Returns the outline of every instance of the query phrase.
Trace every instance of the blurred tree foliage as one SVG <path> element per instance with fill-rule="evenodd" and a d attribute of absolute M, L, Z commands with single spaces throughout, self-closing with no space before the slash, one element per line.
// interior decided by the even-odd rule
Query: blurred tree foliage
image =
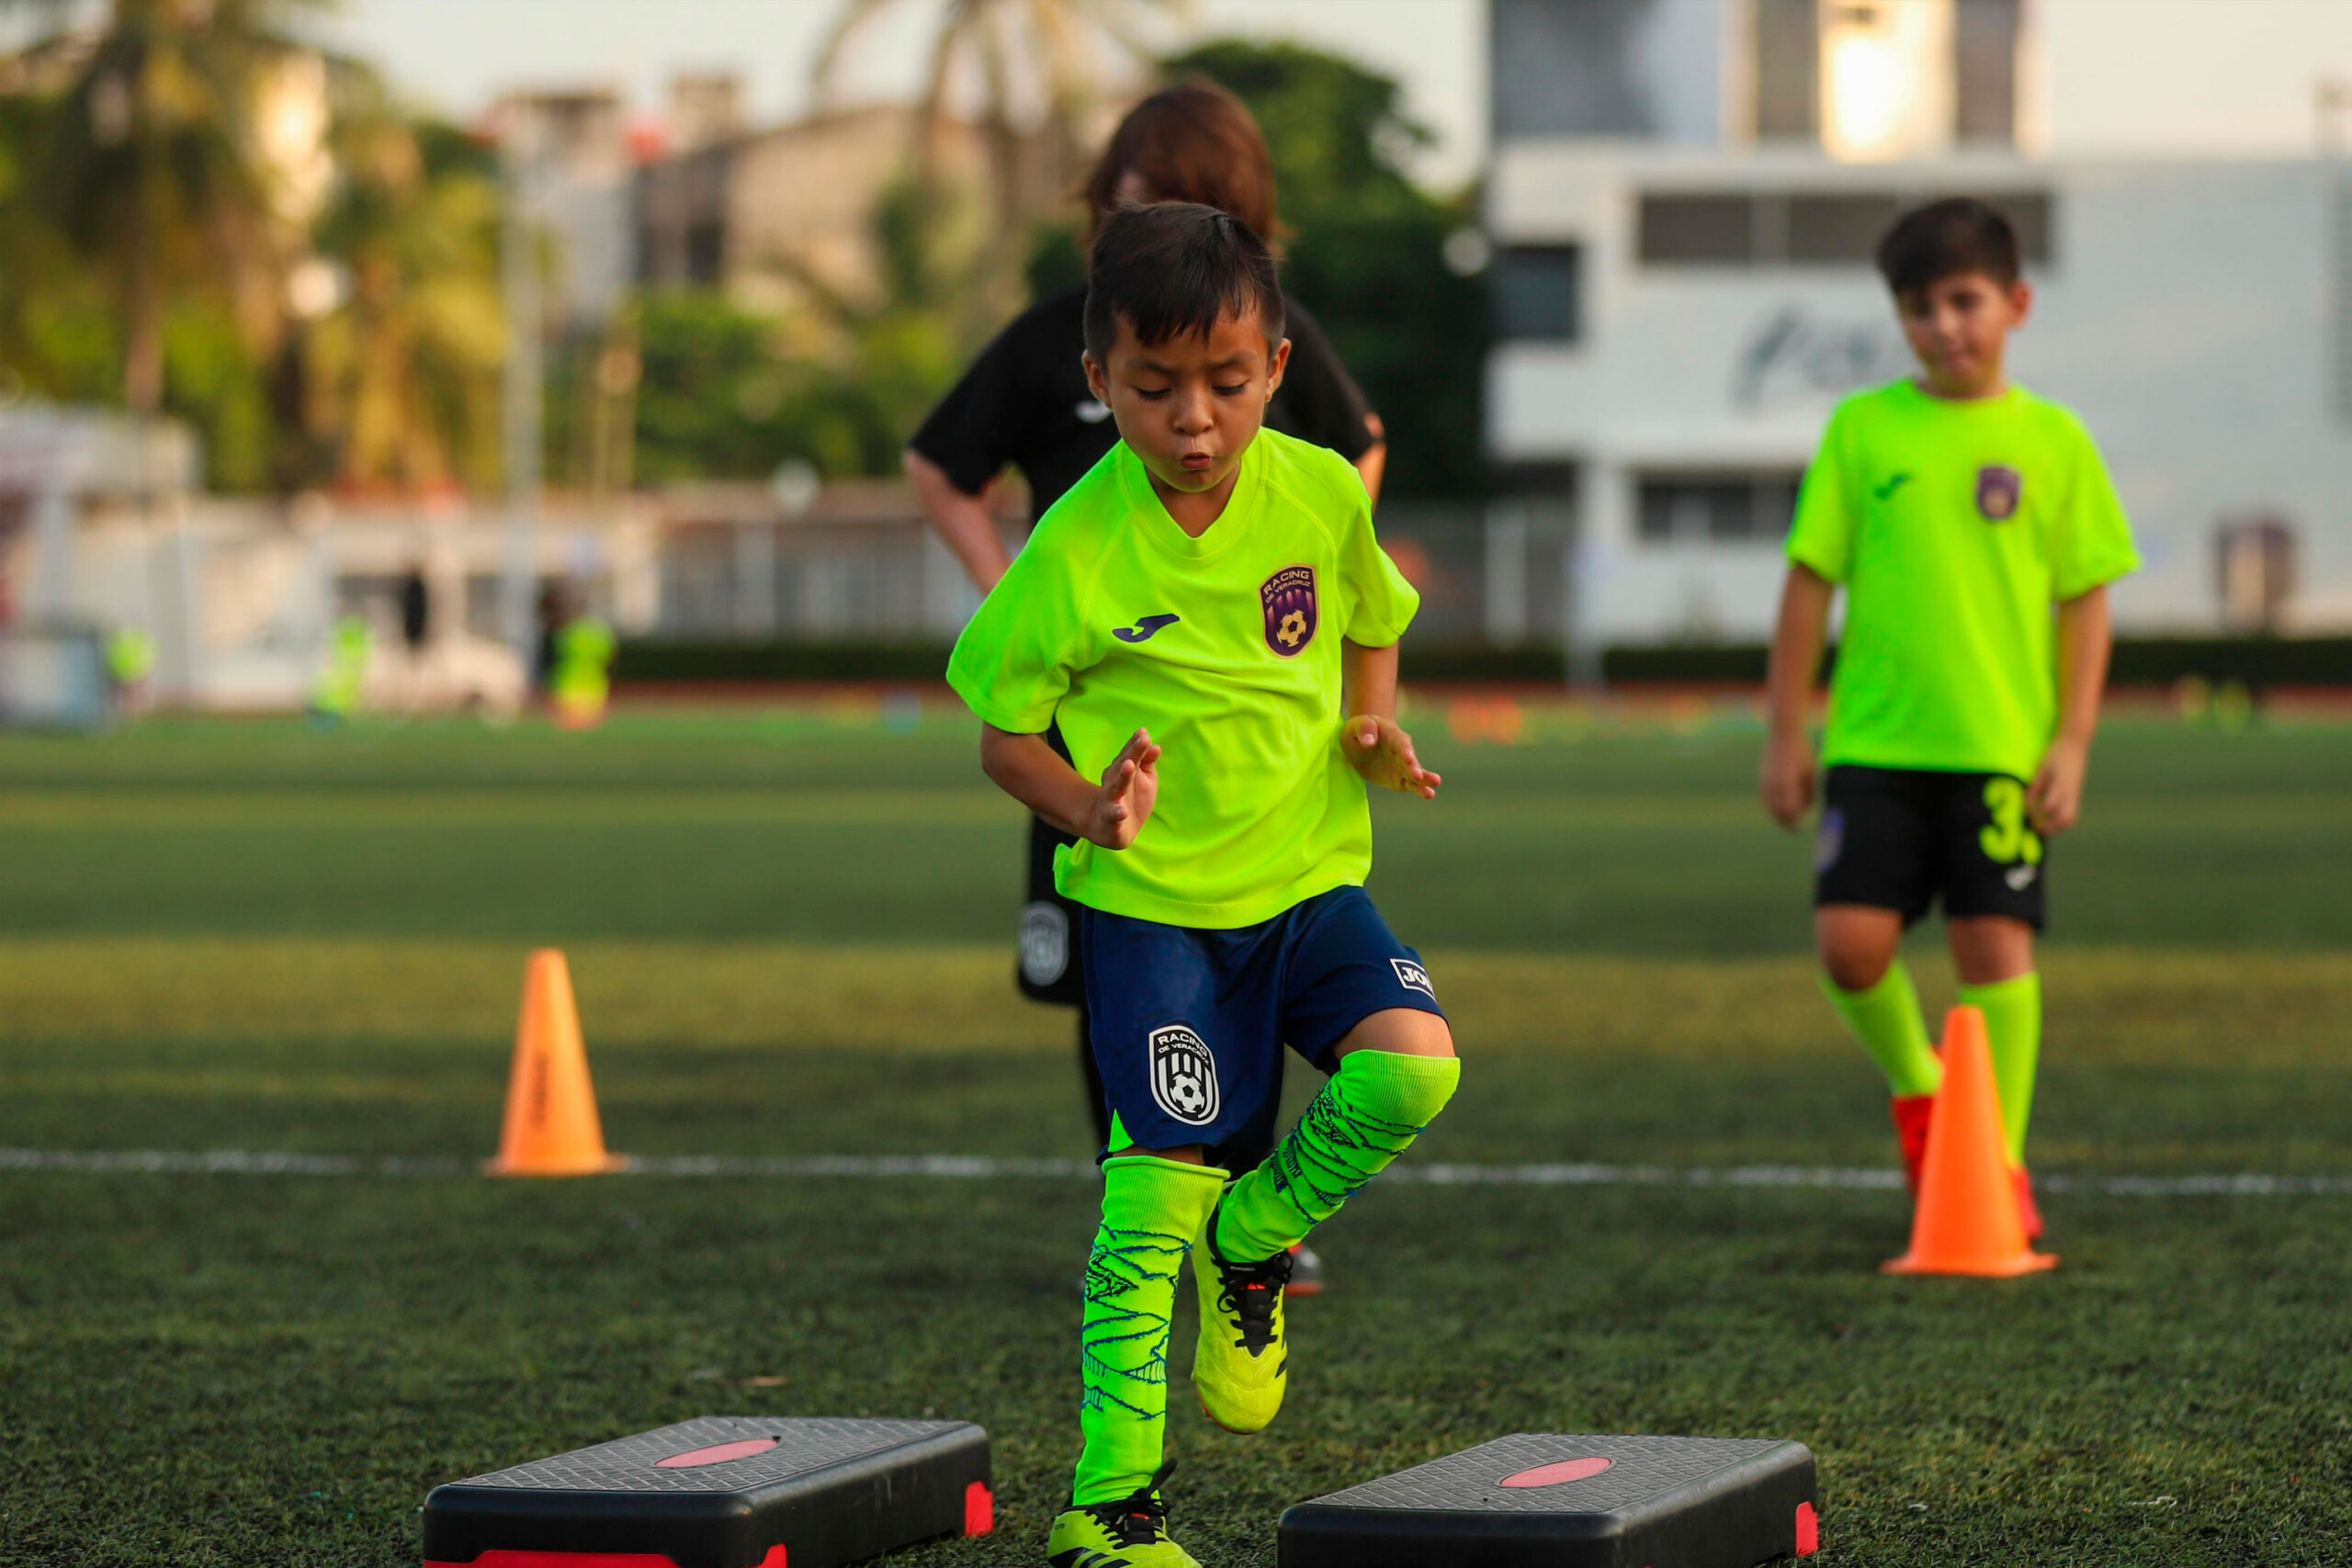
<path fill-rule="evenodd" d="M 307 333 L 302 362 L 303 421 L 335 483 L 347 489 L 490 487 L 499 479 L 499 374 L 504 349 L 498 260 L 500 197 L 492 153 L 449 127 L 401 117 L 374 81 L 350 82 L 339 106 L 333 140 L 341 178 L 312 231 L 320 263 L 334 269 L 336 297 Z"/>
<path fill-rule="evenodd" d="M 649 483 L 706 478 L 763 478 L 785 457 L 803 457 L 829 476 L 895 474 L 903 440 L 956 374 L 963 344 L 956 329 L 960 282 L 935 256 L 922 188 L 910 179 L 887 190 L 872 219 L 885 276 L 874 304 L 843 299 L 810 275 L 800 276 L 809 321 L 790 323 L 742 309 L 716 292 L 677 289 L 650 292 L 640 299 L 638 325 L 642 377 L 637 402 L 637 473 Z"/>
<path fill-rule="evenodd" d="M 311 484 L 417 488 L 496 481 L 497 373 L 503 336 L 495 265 L 498 194 L 489 152 L 455 130 L 402 114 L 366 66 L 322 54 L 292 30 L 319 0 L 114 0 L 89 18 L 60 11 L 63 29 L 29 44 L 8 62 L 16 89 L 0 99 L 0 389 L 177 415 L 200 435 L 208 484 L 222 491 L 289 490 Z M 332 182 L 285 163 L 266 143 L 267 122 L 303 113 L 302 95 L 324 105 Z"/>
<path fill-rule="evenodd" d="M 1484 278 L 1453 273 L 1442 255 L 1446 237 L 1476 221 L 1474 197 L 1434 197 L 1405 175 L 1403 163 L 1430 134 L 1402 114 L 1398 84 L 1344 58 L 1294 44 L 1227 39 L 1208 43 L 1163 62 L 1170 76 L 1202 75 L 1227 86 L 1249 106 L 1267 134 L 1277 172 L 1283 220 L 1292 232 L 1284 268 L 1285 287 L 1315 313 L 1385 423 L 1391 444 L 1385 493 L 1412 496 L 1475 496 L 1484 493 L 1483 386 L 1489 321 Z"/>

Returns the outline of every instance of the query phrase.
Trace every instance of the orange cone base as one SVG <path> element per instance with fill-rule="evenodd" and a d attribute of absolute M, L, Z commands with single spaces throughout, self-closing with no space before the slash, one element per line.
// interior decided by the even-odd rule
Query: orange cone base
<path fill-rule="evenodd" d="M 526 1166 L 512 1165 L 497 1157 L 485 1161 L 481 1168 L 485 1174 L 497 1177 L 567 1177 L 620 1173 L 628 1169 L 633 1162 L 628 1156 L 607 1155 L 591 1163 L 554 1168 L 541 1162 Z"/>
<path fill-rule="evenodd" d="M 2027 1252 L 1980 1264 L 1961 1266 L 1921 1259 L 1910 1253 L 1883 1264 L 1880 1271 L 1890 1274 L 1995 1278 L 2011 1278 L 2054 1269 L 2061 1259 L 2055 1254 Z"/>

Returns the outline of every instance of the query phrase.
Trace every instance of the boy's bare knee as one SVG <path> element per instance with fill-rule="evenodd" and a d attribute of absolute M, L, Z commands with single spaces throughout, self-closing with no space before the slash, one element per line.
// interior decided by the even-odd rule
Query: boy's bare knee
<path fill-rule="evenodd" d="M 1417 1009 L 1389 1009 L 1373 1013 L 1358 1022 L 1335 1048 L 1334 1057 L 1343 1057 L 1355 1051 L 1367 1049 L 1398 1055 L 1431 1057 L 1452 1057 L 1456 1055 L 1448 1022 L 1442 1016 Z"/>
<path fill-rule="evenodd" d="M 1948 940 L 1960 981 L 1969 985 L 1994 985 L 2030 973 L 2034 966 L 2032 927 L 2023 920 L 1998 915 L 1958 918 L 1948 922 Z"/>
<path fill-rule="evenodd" d="M 1826 906 L 1815 912 L 1816 948 L 1822 967 L 1834 986 L 1848 992 L 1868 990 L 1884 977 L 1898 954 L 1903 929 L 1901 916 L 1894 911 L 1858 906 Z"/>

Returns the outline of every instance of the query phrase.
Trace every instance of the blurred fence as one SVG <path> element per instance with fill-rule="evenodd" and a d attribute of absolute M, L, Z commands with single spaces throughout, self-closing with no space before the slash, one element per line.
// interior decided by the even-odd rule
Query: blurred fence
<path fill-rule="evenodd" d="M 910 491 L 895 485 L 829 486 L 820 506 L 802 517 L 782 518 L 758 487 L 715 488 L 663 499 L 658 639 L 679 643 L 760 642 L 889 644 L 951 640 L 978 603 L 958 563 L 928 530 Z M 1383 506 L 1378 525 L 1384 545 L 1423 597 L 1415 642 L 1442 648 L 1558 648 L 1565 621 L 1568 532 L 1564 515 L 1546 515 L 1523 502 L 1396 502 Z"/>

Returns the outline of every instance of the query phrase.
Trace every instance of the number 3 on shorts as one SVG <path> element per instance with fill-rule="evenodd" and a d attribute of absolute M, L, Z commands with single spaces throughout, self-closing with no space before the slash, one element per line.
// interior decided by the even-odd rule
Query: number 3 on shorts
<path fill-rule="evenodd" d="M 2005 776 L 1988 777 L 1982 796 L 1993 820 L 1980 831 L 1979 841 L 1985 857 L 1997 863 L 2012 863 L 2021 860 L 2028 864 L 2038 864 L 2043 853 L 2041 840 L 2025 823 L 2025 788 L 2018 780 Z"/>

